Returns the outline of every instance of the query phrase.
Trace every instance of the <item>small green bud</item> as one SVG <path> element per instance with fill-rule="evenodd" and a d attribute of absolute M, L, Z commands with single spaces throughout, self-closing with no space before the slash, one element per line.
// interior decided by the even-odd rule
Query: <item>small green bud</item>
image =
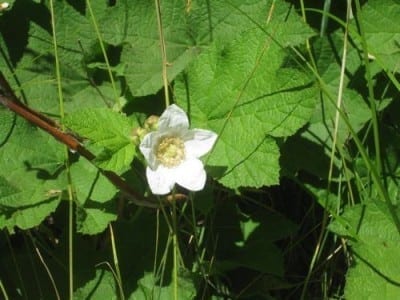
<path fill-rule="evenodd" d="M 138 128 L 134 128 L 132 132 L 131 137 L 132 142 L 136 145 L 139 145 L 142 140 L 144 137 L 149 131 L 148 129 L 145 129 L 141 127 L 136 127 Z"/>
<path fill-rule="evenodd" d="M 152 115 L 146 119 L 144 123 L 144 128 L 151 130 L 149 131 L 153 131 L 157 130 L 158 126 L 159 117 L 154 115 Z"/>

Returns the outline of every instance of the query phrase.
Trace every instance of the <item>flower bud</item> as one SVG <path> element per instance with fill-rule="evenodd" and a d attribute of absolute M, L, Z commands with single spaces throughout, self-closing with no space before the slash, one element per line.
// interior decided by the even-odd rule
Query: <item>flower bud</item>
<path fill-rule="evenodd" d="M 137 127 L 132 130 L 131 138 L 132 142 L 136 145 L 139 145 L 143 138 L 149 131 L 148 129 L 145 129 L 141 127 Z"/>
<path fill-rule="evenodd" d="M 152 116 L 148 117 L 144 123 L 144 128 L 151 130 L 149 131 L 153 131 L 157 130 L 158 126 L 159 117 L 155 115 L 150 115 Z"/>

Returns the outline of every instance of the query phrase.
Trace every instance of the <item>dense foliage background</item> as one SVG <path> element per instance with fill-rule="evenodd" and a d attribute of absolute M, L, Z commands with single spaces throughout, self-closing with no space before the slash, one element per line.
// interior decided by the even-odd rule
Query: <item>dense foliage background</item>
<path fill-rule="evenodd" d="M 0 289 L 3 299 L 350 299 L 400 299 L 399 153 L 400 149 L 399 128 L 400 4 L 398 0 L 339 1 L 227 0 L 146 1 L 142 0 L 86 1 L 64 0 L 14 0 L 0 9 L 0 69 L 20 101 L 57 129 L 82 142 L 78 149 L 70 149 L 25 116 L 15 114 L 6 99 L 11 97 L 1 86 L 0 131 Z M 188 113 L 192 127 L 218 132 L 219 138 L 211 153 L 203 159 L 208 175 L 206 189 L 194 194 L 178 188 L 179 196 L 155 197 L 148 189 L 143 158 L 137 148 L 134 135 L 149 115 L 161 115 L 169 101 L 175 103 Z"/>

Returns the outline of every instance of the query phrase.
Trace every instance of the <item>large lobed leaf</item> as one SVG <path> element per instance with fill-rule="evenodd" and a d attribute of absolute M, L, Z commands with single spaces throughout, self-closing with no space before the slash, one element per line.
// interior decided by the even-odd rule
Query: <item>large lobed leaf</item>
<path fill-rule="evenodd" d="M 398 271 L 400 267 L 400 258 L 399 253 L 400 239 L 398 231 L 387 208 L 384 203 L 367 202 L 363 205 L 359 205 L 347 208 L 341 217 L 330 225 L 330 229 L 336 233 L 345 237 L 351 237 L 350 243 L 354 254 L 354 263 L 348 271 L 345 290 L 346 299 L 396 299 L 400 297 L 400 287 L 399 289 L 400 277 Z M 400 215 L 398 209 L 395 214 Z"/>
<path fill-rule="evenodd" d="M 0 223 L 0 228 L 7 227 L 12 230 L 15 225 L 21 228 L 30 228 L 37 225 L 57 207 L 63 189 L 66 184 L 66 179 L 63 173 L 64 155 L 63 147 L 52 138 L 43 132 L 20 119 L 16 119 L 12 114 L 4 110 L 0 110 L 0 129 L 1 135 L 0 158 L 1 163 L 0 174 L 0 210 L 2 215 Z"/>
<path fill-rule="evenodd" d="M 376 58 L 379 63 L 386 70 L 398 72 L 400 67 L 400 21 L 399 17 L 400 9 L 400 3 L 395 0 L 370 0 L 363 7 L 359 17 L 364 29 L 364 34 L 363 36 L 366 40 L 368 47 L 368 54 Z"/>
<path fill-rule="evenodd" d="M 3 50 L 0 62 L 3 74 L 9 79 L 10 83 L 15 90 L 29 105 L 37 110 L 58 115 L 59 111 L 59 103 L 56 80 L 54 42 L 52 35 L 51 17 L 49 7 L 42 3 L 36 3 L 32 1 L 16 1 L 10 11 L 5 12 L 0 19 L 0 45 Z M 93 60 L 99 52 L 96 37 L 93 33 L 93 26 L 87 18 L 65 1 L 56 1 L 54 4 L 57 51 L 62 79 L 63 96 L 65 101 L 74 100 L 76 104 L 81 106 L 89 102 L 94 106 L 104 106 L 105 102 L 111 102 L 116 99 L 111 99 L 108 91 L 104 92 L 101 85 L 95 86 L 93 81 L 85 66 L 86 60 Z M 91 92 L 92 97 L 88 99 L 80 96 L 82 90 Z M 111 96 L 115 98 L 115 93 Z"/>
<path fill-rule="evenodd" d="M 227 45 L 216 42 L 209 50 L 203 53 L 189 69 L 188 73 L 176 83 L 175 92 L 177 102 L 188 109 L 194 126 L 211 129 L 219 134 L 219 139 L 207 162 L 211 167 L 211 174 L 223 184 L 231 188 L 243 186 L 259 187 L 279 183 L 279 151 L 274 138 L 290 136 L 308 121 L 316 102 L 316 95 L 312 80 L 307 73 L 297 67 L 296 63 L 287 55 L 291 52 L 282 45 L 296 45 L 312 34 L 301 22 L 298 16 L 290 15 L 286 20 L 287 12 L 280 4 L 280 9 L 272 15 L 272 21 L 261 29 L 257 28 L 244 32 L 237 38 Z M 300 32 L 298 36 L 295 36 L 294 28 Z"/>
<path fill-rule="evenodd" d="M 223 1 L 161 1 L 161 7 L 162 25 L 168 65 L 167 72 L 169 81 L 173 80 L 212 40 L 229 41 L 242 32 L 257 26 L 254 22 L 263 22 L 268 11 L 271 6 L 271 2 L 267 5 L 260 1 L 249 0 L 245 1 L 236 0 L 228 3 Z M 124 45 L 122 50 L 121 59 L 126 66 L 124 74 L 134 96 L 141 96 L 156 93 L 162 86 L 162 64 L 161 45 L 155 6 L 153 2 L 141 0 L 133 1 L 118 1 L 114 7 L 108 9 L 108 13 L 100 20 L 104 25 L 102 31 L 106 42 L 116 45 Z"/>

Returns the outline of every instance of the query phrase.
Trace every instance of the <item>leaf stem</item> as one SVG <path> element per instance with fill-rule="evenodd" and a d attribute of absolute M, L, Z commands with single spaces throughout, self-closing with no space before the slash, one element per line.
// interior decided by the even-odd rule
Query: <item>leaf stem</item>
<path fill-rule="evenodd" d="M 73 282 L 73 191 L 70 170 L 69 156 L 67 147 L 65 147 L 65 164 L 68 183 L 68 200 L 69 200 L 68 217 L 68 266 L 69 264 L 68 271 L 69 280 L 68 284 L 69 290 L 69 298 L 72 300 L 73 298 L 74 287 Z M 58 47 L 56 33 L 56 25 L 55 18 L 54 1 L 50 0 L 50 10 L 52 30 L 53 47 L 55 63 L 55 67 L 57 87 L 59 103 L 59 107 L 61 124 L 61 130 L 65 132 L 65 128 L 63 124 L 63 120 L 65 115 L 63 95 L 61 79 L 60 63 L 58 55 Z"/>
<path fill-rule="evenodd" d="M 56 299 L 59 300 L 61 299 L 54 279 L 49 268 L 46 263 L 38 248 L 32 235 L 29 229 L 28 232 L 28 236 L 36 253 L 48 276 L 50 280 L 52 286 L 54 290 Z"/>
<path fill-rule="evenodd" d="M 49 118 L 30 108 L 18 100 L 7 81 L 0 71 L 0 103 L 34 125 L 42 129 L 51 135 L 56 139 L 68 147 L 72 151 L 78 153 L 89 161 L 93 161 L 96 156 L 82 145 L 78 139 L 72 134 L 64 132 L 59 125 Z M 133 202 L 139 206 L 153 207 L 151 208 L 159 207 L 160 204 L 155 202 L 152 198 L 146 198 L 142 196 L 134 190 L 119 176 L 115 173 L 110 171 L 99 169 L 99 170 L 105 177 L 128 197 Z M 174 197 L 182 197 L 185 195 L 178 194 Z"/>
<path fill-rule="evenodd" d="M 348 0 L 347 3 L 346 17 L 346 21 L 344 31 L 342 59 L 341 64 L 340 78 L 338 90 L 338 94 L 336 102 L 336 111 L 334 125 L 334 129 L 332 145 L 330 156 L 330 162 L 328 174 L 328 185 L 326 190 L 328 195 L 331 188 L 331 182 L 332 178 L 333 166 L 335 155 L 335 149 L 339 147 L 337 147 L 337 141 L 338 131 L 340 120 L 340 115 L 339 111 L 342 106 L 342 102 L 344 83 L 344 74 L 346 66 L 347 51 L 348 33 L 348 25 L 351 7 L 350 1 Z M 314 251 L 304 283 L 300 299 L 305 299 L 307 289 L 312 273 L 314 267 L 319 255 L 323 239 L 326 232 L 326 228 L 328 220 L 328 211 L 324 210 L 320 233 L 319 234 L 316 247 Z"/>
<path fill-rule="evenodd" d="M 86 1 L 88 9 L 97 37 L 107 68 L 108 73 L 112 87 L 114 94 L 115 98 L 115 102 L 120 110 L 123 107 L 120 107 L 120 103 L 118 99 L 119 98 L 116 87 L 114 77 L 112 73 L 111 68 L 109 61 L 99 29 L 91 6 L 90 0 Z"/>
<path fill-rule="evenodd" d="M 113 257 L 117 280 L 118 287 L 120 295 L 120 299 L 123 300 L 125 299 L 122 283 L 122 279 L 120 271 L 118 257 L 116 247 L 114 234 L 113 229 L 111 224 L 109 224 L 109 228 L 111 240 L 112 251 Z"/>
<path fill-rule="evenodd" d="M 358 26 L 360 34 L 361 45 L 363 49 L 363 57 L 365 65 L 367 83 L 368 91 L 368 99 L 370 104 L 372 125 L 376 159 L 376 165 L 379 177 L 382 173 L 382 167 L 381 154 L 379 134 L 379 126 L 377 117 L 377 113 L 375 99 L 371 72 L 368 54 L 368 46 L 365 37 L 363 22 L 360 16 L 361 8 L 359 0 L 356 0 L 355 3 L 357 12 L 355 16 Z"/>
<path fill-rule="evenodd" d="M 173 299 L 178 300 L 178 248 L 177 227 L 177 216 L 176 209 L 177 211 L 176 203 L 177 202 L 173 201 L 172 206 L 172 225 L 173 229 L 172 234 L 173 244 L 172 242 L 173 248 Z"/>
<path fill-rule="evenodd" d="M 161 11 L 161 7 L 160 0 L 155 0 L 156 13 L 157 17 L 158 27 L 160 42 L 160 47 L 162 59 L 162 76 L 164 89 L 165 99 L 165 104 L 167 108 L 170 104 L 168 85 L 168 77 L 167 70 L 168 64 L 167 57 L 166 48 L 163 30 L 162 23 Z"/>
<path fill-rule="evenodd" d="M 388 207 L 392 217 L 394 223 L 399 234 L 400 234 L 400 220 L 395 210 L 395 205 L 392 203 L 388 193 L 381 181 L 381 177 L 377 170 L 375 165 L 371 162 L 367 153 L 363 146 L 361 141 L 345 113 L 337 107 L 334 99 L 327 90 L 328 90 L 323 80 L 319 75 L 315 69 L 313 69 L 309 62 L 303 57 L 301 53 L 294 48 L 292 49 L 303 61 L 306 65 L 312 72 L 320 85 L 321 89 L 325 94 L 330 102 L 334 107 L 339 112 L 340 116 L 345 123 L 350 132 L 350 133 L 359 152 L 368 169 L 371 173 L 372 180 L 376 184 L 378 193 L 381 198 L 385 201 Z"/>
<path fill-rule="evenodd" d="M 11 243 L 8 229 L 4 229 L 6 230 L 3 230 L 8 248 L 9 248 L 12 261 L 15 267 L 14 271 L 15 271 L 17 276 L 18 282 L 20 285 L 20 287 L 19 288 L 22 295 L 20 296 L 24 298 L 22 299 L 28 300 L 28 296 L 22 276 L 20 266 L 18 265 L 16 257 L 14 252 L 13 247 Z M 1 254 L 4 255 L 4 253 Z"/>
<path fill-rule="evenodd" d="M 338 130 L 339 129 L 340 117 L 339 111 L 342 106 L 342 101 L 343 95 L 344 83 L 346 64 L 347 53 L 348 39 L 348 24 L 350 15 L 351 5 L 350 0 L 348 0 L 347 3 L 346 21 L 346 25 L 344 29 L 343 48 L 341 66 L 340 74 L 340 78 L 338 90 L 338 94 L 336 104 L 337 109 L 336 109 L 334 125 L 334 129 L 332 147 L 330 157 L 330 164 L 328 177 L 330 183 L 331 182 L 333 166 L 334 158 L 334 154 L 337 142 Z"/>
<path fill-rule="evenodd" d="M 9 298 L 4 286 L 2 281 L 0 278 L 0 289 L 4 298 L 4 300 L 9 300 Z"/>

